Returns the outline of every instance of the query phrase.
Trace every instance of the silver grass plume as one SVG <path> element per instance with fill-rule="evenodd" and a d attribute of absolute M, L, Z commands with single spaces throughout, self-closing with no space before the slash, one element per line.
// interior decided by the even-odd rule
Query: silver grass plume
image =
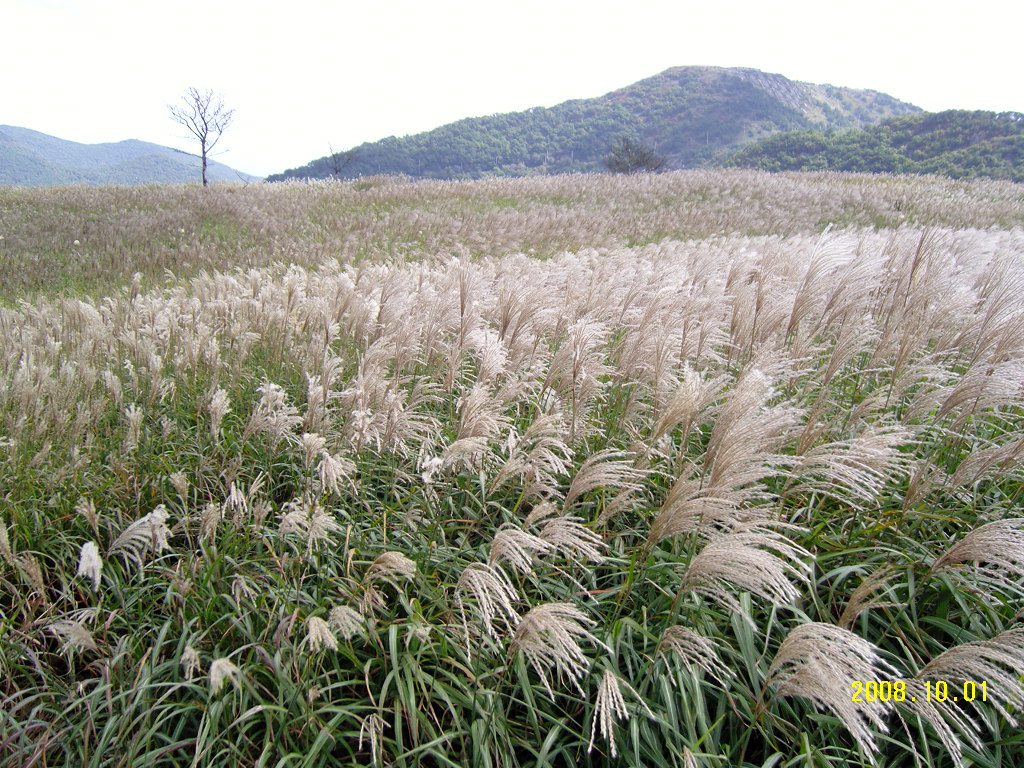
<path fill-rule="evenodd" d="M 295 407 L 289 404 L 287 396 L 283 388 L 272 382 L 264 382 L 259 388 L 260 398 L 253 411 L 243 433 L 243 441 L 258 433 L 263 433 L 270 436 L 275 447 L 282 439 L 294 436 L 294 429 L 303 422 Z"/>
<path fill-rule="evenodd" d="M 124 411 L 127 427 L 123 448 L 125 452 L 129 452 L 135 449 L 138 445 L 141 435 L 141 430 L 144 412 L 132 402 Z"/>
<path fill-rule="evenodd" d="M 204 538 L 211 539 L 215 537 L 220 523 L 224 515 L 224 509 L 221 505 L 214 502 L 209 502 L 204 508 L 200 520 L 200 533 Z"/>
<path fill-rule="evenodd" d="M 0 519 L 0 556 L 11 568 L 16 567 L 16 562 L 14 554 L 9 541 L 6 525 L 2 519 Z"/>
<path fill-rule="evenodd" d="M 382 580 L 397 586 L 396 578 L 401 577 L 410 579 L 415 577 L 416 571 L 416 563 L 400 552 L 394 551 L 386 551 L 377 557 L 367 570 L 364 581 Z"/>
<path fill-rule="evenodd" d="M 94 541 L 90 541 L 83 544 L 80 551 L 79 561 L 76 575 L 86 578 L 93 582 L 93 587 L 95 591 L 99 588 L 103 563 L 99 553 L 98 545 Z"/>
<path fill-rule="evenodd" d="M 787 460 L 771 452 L 786 439 L 798 422 L 799 410 L 779 405 L 773 406 L 767 405 L 774 394 L 772 379 L 773 372 L 751 367 L 740 376 L 720 410 L 710 436 L 704 458 L 702 481 L 705 487 L 718 490 L 718 495 L 728 490 L 738 501 L 764 494 L 758 483 L 773 472 Z"/>
<path fill-rule="evenodd" d="M 207 412 L 210 418 L 210 433 L 215 439 L 220 437 L 220 429 L 224 416 L 231 412 L 230 401 L 226 391 L 221 388 L 217 388 L 210 396 L 207 403 Z"/>
<path fill-rule="evenodd" d="M 177 471 L 170 474 L 169 479 L 176 492 L 183 503 L 188 502 L 188 497 L 189 481 L 186 475 L 182 471 Z"/>
<path fill-rule="evenodd" d="M 730 532 L 711 539 L 690 562 L 679 589 L 694 591 L 745 617 L 733 593 L 734 589 L 746 590 L 778 606 L 792 604 L 801 594 L 793 582 L 809 582 L 812 567 L 804 560 L 811 560 L 811 553 L 793 542 L 777 529 L 803 530 L 783 523 L 754 523 L 739 525 Z"/>
<path fill-rule="evenodd" d="M 182 653 L 180 660 L 186 681 L 191 681 L 199 670 L 201 666 L 201 659 L 197 651 L 191 645 L 187 645 Z"/>
<path fill-rule="evenodd" d="M 796 627 L 784 639 L 768 671 L 765 686 L 773 686 L 776 696 L 793 696 L 805 698 L 830 711 L 841 721 L 865 754 L 876 753 L 875 733 L 888 731 L 886 719 L 892 707 L 891 701 L 852 701 L 851 681 L 898 679 L 901 674 L 881 658 L 877 647 L 849 631 L 830 624 L 811 622 Z"/>
<path fill-rule="evenodd" d="M 108 548 L 107 558 L 120 554 L 127 561 L 133 561 L 141 565 L 143 556 L 148 552 L 158 553 L 169 546 L 168 542 L 171 532 L 166 523 L 169 514 L 162 504 L 148 514 L 128 526 Z"/>
<path fill-rule="evenodd" d="M 508 578 L 502 570 L 488 564 L 470 563 L 463 571 L 455 587 L 456 601 L 463 620 L 463 627 L 468 645 L 470 639 L 469 626 L 466 620 L 466 612 L 462 594 L 469 593 L 474 599 L 479 620 L 485 634 L 496 640 L 502 636 L 498 628 L 498 622 L 504 625 L 506 633 L 511 634 L 521 620 L 514 606 L 521 600 Z"/>
<path fill-rule="evenodd" d="M 570 484 L 562 508 L 567 510 L 575 499 L 584 494 L 601 487 L 613 489 L 617 491 L 640 491 L 643 487 L 642 480 L 647 476 L 648 472 L 635 466 L 633 461 L 626 452 L 610 449 L 605 449 L 591 455 L 583 462 Z"/>
<path fill-rule="evenodd" d="M 523 616 L 510 644 L 510 652 L 520 653 L 538 674 L 549 694 L 554 697 L 551 673 L 555 673 L 558 682 L 567 682 L 582 695 L 580 681 L 589 668 L 589 660 L 579 644 L 579 640 L 586 640 L 610 652 L 608 648 L 586 628 L 597 624 L 570 603 L 549 603 L 536 606 Z"/>
<path fill-rule="evenodd" d="M 905 698 L 895 704 L 909 736 L 911 731 L 905 712 L 914 715 L 930 724 L 958 768 L 965 768 L 966 764 L 963 759 L 963 745 L 965 741 L 976 750 L 983 751 L 985 747 L 978 735 L 980 730 L 977 722 L 966 716 L 958 707 L 936 701 L 934 694 L 929 691 L 921 680 L 914 678 L 899 680 L 906 685 Z M 912 743 L 912 736 L 907 742 Z"/>
<path fill-rule="evenodd" d="M 851 595 L 837 623 L 841 628 L 850 629 L 858 616 L 866 610 L 895 606 L 900 603 L 885 601 L 882 594 L 875 594 L 884 589 L 898 574 L 898 571 L 892 566 L 885 565 L 878 568 L 867 577 L 863 581 Z"/>
<path fill-rule="evenodd" d="M 237 685 L 240 674 L 239 668 L 227 658 L 218 658 L 211 663 L 209 670 L 209 682 L 210 688 L 213 693 L 219 692 L 225 683 L 229 681 Z"/>
<path fill-rule="evenodd" d="M 1012 591 L 1024 591 L 1021 581 L 1024 577 L 1024 518 L 1009 518 L 988 523 L 966 534 L 933 563 L 930 571 L 937 572 L 951 569 L 955 566 L 973 562 L 977 572 L 992 582 Z"/>
<path fill-rule="evenodd" d="M 356 465 L 352 460 L 339 454 L 332 454 L 325 450 L 321 454 L 317 469 L 322 489 L 326 492 L 336 494 L 340 493 L 342 481 L 347 481 L 355 490 L 355 484 L 353 480 L 356 470 Z"/>
<path fill-rule="evenodd" d="M 652 523 L 647 538 L 647 546 L 652 546 L 662 540 L 686 533 L 697 533 L 704 535 L 744 522 L 748 522 L 760 516 L 760 507 L 741 507 L 737 495 L 725 489 L 705 488 L 700 480 L 682 475 L 673 483 Z"/>
<path fill-rule="evenodd" d="M 609 670 L 605 670 L 599 687 L 591 725 L 591 734 L 587 749 L 588 753 L 592 750 L 598 727 L 599 725 L 602 737 L 608 741 L 612 758 L 617 757 L 617 748 L 614 735 L 615 719 L 629 719 L 629 714 L 622 691 L 623 687 L 639 702 L 649 717 L 654 720 L 654 714 L 632 686 Z"/>
<path fill-rule="evenodd" d="M 312 552 L 324 543 L 333 543 L 335 534 L 341 531 L 341 526 L 330 512 L 325 511 L 317 501 L 304 498 L 300 500 L 293 500 L 287 503 L 279 527 L 279 535 L 296 534 L 306 542 L 308 552 Z"/>
<path fill-rule="evenodd" d="M 337 650 L 338 646 L 337 639 L 333 633 L 331 627 L 328 622 L 317 616 L 309 616 L 305 622 L 307 631 L 306 642 L 311 651 L 316 652 L 325 647 L 331 650 Z"/>
<path fill-rule="evenodd" d="M 80 498 L 75 506 L 75 512 L 86 518 L 92 529 L 94 534 L 98 539 L 99 533 L 99 520 L 95 505 L 92 499 Z"/>
<path fill-rule="evenodd" d="M 84 609 L 67 615 L 62 619 L 49 623 L 46 630 L 59 639 L 62 645 L 62 651 L 69 654 L 78 650 L 84 650 L 99 651 L 98 647 L 91 632 L 84 625 L 96 616 L 96 609 Z"/>
<path fill-rule="evenodd" d="M 684 438 L 691 428 L 697 421 L 698 416 L 712 405 L 721 395 L 728 380 L 723 374 L 707 380 L 701 372 L 694 370 L 687 361 L 681 373 L 681 379 L 671 397 L 662 409 L 655 414 L 656 420 L 648 439 L 652 446 L 677 427 L 682 428 Z"/>
<path fill-rule="evenodd" d="M 46 595 L 46 585 L 41 566 L 38 559 L 32 554 L 25 553 L 16 555 L 13 557 L 13 564 L 15 569 L 27 585 L 32 588 L 34 593 L 45 599 Z"/>
<path fill-rule="evenodd" d="M 1013 471 L 1019 467 L 1021 459 L 1024 458 L 1024 434 L 1016 433 L 1014 439 L 1002 444 L 994 444 L 983 449 L 975 450 L 961 461 L 950 479 L 950 484 L 955 486 L 976 484 L 987 473 L 996 468 L 1008 473 Z"/>
<path fill-rule="evenodd" d="M 961 683 L 969 681 L 988 681 L 988 699 L 1010 724 L 1016 726 L 1018 722 L 1011 710 L 1019 711 L 1024 704 L 1024 683 L 1021 678 L 1021 670 L 1024 666 L 1024 627 L 1018 627 L 1004 632 L 987 641 L 975 641 L 962 644 L 949 649 L 933 659 L 917 674 L 919 680 L 943 680 Z"/>
<path fill-rule="evenodd" d="M 307 432 L 302 434 L 299 442 L 303 450 L 304 464 L 307 471 L 311 469 L 314 463 L 326 446 L 326 439 L 318 433 L 311 433 Z"/>
<path fill-rule="evenodd" d="M 791 479 L 803 493 L 811 492 L 833 498 L 860 508 L 863 503 L 870 503 L 882 494 L 886 485 L 907 473 L 908 458 L 898 450 L 899 445 L 910 441 L 909 430 L 899 426 L 873 427 L 851 439 L 831 442 L 814 447 L 796 458 L 790 471 Z"/>
<path fill-rule="evenodd" d="M 526 496 L 535 498 L 557 495 L 558 477 L 566 473 L 571 465 L 571 451 L 563 438 L 564 428 L 561 417 L 555 414 L 541 414 L 534 419 L 521 436 L 511 428 L 504 447 L 507 457 L 492 481 L 490 487 L 492 491 L 514 478 L 521 478 L 527 483 Z"/>
<path fill-rule="evenodd" d="M 715 641 L 688 628 L 680 625 L 669 626 L 663 633 L 659 645 L 659 652 L 663 655 L 668 651 L 672 652 L 684 663 L 692 669 L 700 669 L 724 683 L 735 676 L 732 670 L 723 664 L 718 653 L 718 648 Z"/>
<path fill-rule="evenodd" d="M 69 653 L 76 650 L 99 650 L 92 635 L 81 623 L 72 621 L 57 621 L 48 625 L 46 629 L 59 639 L 62 644 L 62 652 Z"/>
<path fill-rule="evenodd" d="M 328 617 L 328 623 L 332 629 L 340 635 L 343 639 L 347 640 L 365 631 L 365 620 L 361 613 L 348 606 L 335 606 L 330 611 Z"/>
<path fill-rule="evenodd" d="M 555 545 L 540 537 L 526 532 L 519 528 L 508 524 L 502 526 L 495 534 L 492 540 L 487 563 L 492 566 L 505 562 L 515 570 L 524 575 L 531 575 L 536 555 L 545 553 L 553 549 Z"/>
<path fill-rule="evenodd" d="M 459 420 L 458 431 L 455 439 L 443 452 L 445 467 L 460 463 L 469 468 L 476 467 L 481 456 L 487 451 L 490 440 L 510 424 L 510 419 L 502 414 L 502 403 L 483 385 L 474 385 L 472 389 L 458 400 Z"/>
<path fill-rule="evenodd" d="M 372 763 L 378 765 L 382 764 L 382 746 L 385 721 L 378 713 L 374 712 L 367 717 L 361 720 L 358 741 L 358 748 L 363 749 L 364 737 L 369 743 Z"/>
<path fill-rule="evenodd" d="M 582 524 L 579 517 L 557 517 L 546 522 L 539 534 L 539 538 L 546 542 L 553 548 L 558 550 L 571 559 L 579 557 L 588 560 L 599 562 L 604 559 L 603 550 L 605 545 L 601 537 Z"/>

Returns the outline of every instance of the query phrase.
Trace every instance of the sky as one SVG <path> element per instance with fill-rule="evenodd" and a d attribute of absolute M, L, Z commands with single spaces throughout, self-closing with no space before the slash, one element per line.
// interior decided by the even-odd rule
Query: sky
<path fill-rule="evenodd" d="M 927 1 L 909 0 L 630 0 L 611 3 L 606 0 L 362 0 L 0 0 L 0 122 L 88 144 L 136 138 L 197 153 L 199 143 L 170 118 L 168 109 L 191 87 L 216 91 L 236 114 L 216 149 L 215 160 L 258 177 L 299 166 L 329 153 L 386 137 L 414 134 L 463 118 L 558 104 L 569 99 L 599 96 L 678 65 L 751 67 L 802 81 L 878 90 L 928 110 L 971 109 L 1024 111 L 1024 65 L 1020 54 L 1024 4 L 1018 0 Z"/>

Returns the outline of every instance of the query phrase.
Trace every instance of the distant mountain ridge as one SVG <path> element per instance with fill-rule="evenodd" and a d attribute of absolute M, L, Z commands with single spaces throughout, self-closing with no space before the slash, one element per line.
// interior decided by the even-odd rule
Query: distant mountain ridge
<path fill-rule="evenodd" d="M 669 169 L 711 165 L 757 139 L 780 131 L 863 127 L 888 118 L 922 111 L 917 107 L 878 92 L 792 81 L 781 75 L 746 68 L 676 67 L 600 97 L 567 101 L 553 107 L 464 119 L 420 134 L 362 144 L 355 148 L 355 158 L 340 173 L 346 177 L 376 174 L 404 174 L 412 177 L 469 178 L 492 175 L 526 175 L 600 170 L 610 145 L 618 136 L 630 135 L 667 157 Z M 331 159 L 325 156 L 304 166 L 267 177 L 271 181 L 293 178 L 324 178 L 333 175 Z"/>
<path fill-rule="evenodd" d="M 62 139 L 22 127 L 0 125 L 0 185 L 42 186 L 68 184 L 100 185 L 105 184 L 137 185 L 155 183 L 187 183 L 199 180 L 201 160 L 198 156 L 156 144 L 132 139 L 113 143 L 85 144 Z M 210 162 L 207 175 L 211 181 L 253 181 L 259 178 L 234 170 L 219 162 Z"/>

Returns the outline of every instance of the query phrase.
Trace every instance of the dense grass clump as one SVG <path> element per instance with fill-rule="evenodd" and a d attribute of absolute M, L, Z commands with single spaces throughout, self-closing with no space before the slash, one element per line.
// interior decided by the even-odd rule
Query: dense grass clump
<path fill-rule="evenodd" d="M 1024 231 L 988 219 L 983 230 L 967 226 L 994 187 L 963 185 L 962 223 L 847 226 L 819 233 L 815 214 L 781 233 L 745 233 L 748 211 L 773 205 L 763 191 L 784 180 L 752 174 L 730 176 L 736 224 L 710 225 L 687 239 L 666 239 L 672 205 L 653 211 L 649 190 L 698 178 L 681 174 L 662 179 L 544 181 L 600 210 L 652 211 L 626 242 L 558 251 L 552 234 L 498 238 L 488 229 L 451 235 L 463 254 L 371 251 L 361 257 L 231 269 L 232 249 L 218 271 L 148 289 L 138 281 L 103 299 L 43 296 L 0 311 L 0 696 L 0 763 L 13 766 L 256 765 L 998 766 L 1024 761 L 1024 740 L 1017 726 L 1024 697 L 1024 518 L 1020 515 L 1024 445 Z M 940 205 L 930 181 L 831 177 L 783 181 L 819 185 L 823 209 L 855 187 L 869 197 L 899 184 L 903 210 Z M 430 191 L 449 206 L 479 206 L 481 220 L 505 215 L 471 184 Z M 357 190 L 291 186 L 273 193 L 322 202 Z M 504 195 L 529 210 L 539 181 L 501 182 Z M 532 241 L 546 258 L 513 251 Z M 1020 192 L 1001 184 L 1001 206 Z"/>

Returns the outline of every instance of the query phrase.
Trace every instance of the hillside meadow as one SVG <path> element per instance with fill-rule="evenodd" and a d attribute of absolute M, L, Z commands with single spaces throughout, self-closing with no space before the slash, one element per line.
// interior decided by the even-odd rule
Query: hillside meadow
<path fill-rule="evenodd" d="M 201 187 L 0 189 L 0 766 L 745 766 L 997 766 L 1024 763 L 1024 513 L 1024 186 L 915 177 L 697 171 L 644 176 L 570 176 L 454 183 L 378 178 L 355 182 Z"/>

